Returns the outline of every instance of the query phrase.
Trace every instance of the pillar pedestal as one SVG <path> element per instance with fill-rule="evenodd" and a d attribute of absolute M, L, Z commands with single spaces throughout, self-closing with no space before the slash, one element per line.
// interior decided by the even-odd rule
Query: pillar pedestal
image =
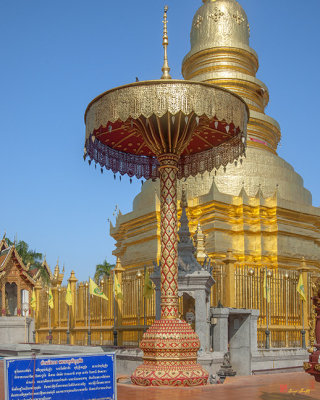
<path fill-rule="evenodd" d="M 208 374 L 197 362 L 197 353 L 200 347 L 200 342 L 198 336 L 186 322 L 178 319 L 173 320 L 168 319 L 166 320 L 158 320 L 147 330 L 140 344 L 140 348 L 144 351 L 144 363 L 136 369 L 131 378 L 132 382 L 138 385 L 145 386 L 158 386 L 162 385 L 175 386 L 195 386 L 207 384 Z"/>

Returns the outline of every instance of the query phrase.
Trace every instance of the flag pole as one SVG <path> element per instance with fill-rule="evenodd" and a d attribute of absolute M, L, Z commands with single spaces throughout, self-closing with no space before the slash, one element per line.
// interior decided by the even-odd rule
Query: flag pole
<path fill-rule="evenodd" d="M 49 324 L 49 344 L 52 344 L 52 336 L 51 321 L 51 309 L 48 304 L 48 308 L 49 316 L 48 314 Z"/>
<path fill-rule="evenodd" d="M 117 311 L 115 295 L 115 271 L 113 271 L 113 302 L 114 320 L 114 328 L 113 332 L 114 340 L 114 346 L 117 346 L 118 344 L 117 335 L 118 333 L 116 327 L 116 321 L 117 323 L 116 315 Z"/>
<path fill-rule="evenodd" d="M 305 349 L 306 349 L 305 335 L 306 331 L 305 333 L 304 318 L 304 302 L 303 304 L 304 300 L 302 299 L 301 298 L 302 306 L 302 329 L 301 333 L 302 337 L 302 348 Z"/>
<path fill-rule="evenodd" d="M 68 304 L 67 313 L 67 324 L 68 322 L 67 329 L 67 344 L 70 344 L 70 307 Z"/>
<path fill-rule="evenodd" d="M 90 301 L 90 276 L 88 282 L 89 283 L 88 294 L 88 336 L 87 345 L 90 346 L 91 346 L 91 318 Z"/>
<path fill-rule="evenodd" d="M 268 300 L 268 285 L 267 266 L 265 269 L 265 276 L 266 290 L 265 288 L 266 296 L 266 332 L 265 330 L 266 339 L 265 348 L 268 349 L 270 348 L 270 336 L 269 325 Z"/>
<path fill-rule="evenodd" d="M 33 333 L 33 343 L 37 342 L 36 341 L 36 329 L 35 331 L 36 327 L 36 311 L 37 310 L 33 309 L 33 313 L 34 325 L 34 329 L 32 333 Z"/>

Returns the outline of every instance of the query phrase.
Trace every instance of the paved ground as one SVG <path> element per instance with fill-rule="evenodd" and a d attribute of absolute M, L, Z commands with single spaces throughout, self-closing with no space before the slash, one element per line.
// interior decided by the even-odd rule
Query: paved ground
<path fill-rule="evenodd" d="M 200 388 L 148 388 L 138 387 L 130 384 L 118 383 L 117 387 L 118 395 L 118 400 L 218 400 L 302 400 L 320 399 L 320 383 L 316 383 L 312 377 L 302 371 L 295 373 L 284 373 L 230 378 L 226 380 L 224 384 L 216 385 L 210 385 Z M 3 385 L 3 364 L 0 360 L 0 400 L 4 400 Z"/>
<path fill-rule="evenodd" d="M 118 400 L 208 400 L 256 400 L 260 399 L 265 400 L 303 400 L 320 399 L 320 383 L 316 383 L 312 377 L 302 371 L 297 373 L 286 373 L 232 378 L 221 385 L 208 385 L 202 388 L 142 388 L 127 384 L 118 384 Z"/>

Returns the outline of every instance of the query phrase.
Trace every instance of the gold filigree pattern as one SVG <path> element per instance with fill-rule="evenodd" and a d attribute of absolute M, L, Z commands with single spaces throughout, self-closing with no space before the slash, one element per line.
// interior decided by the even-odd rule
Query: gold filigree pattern
<path fill-rule="evenodd" d="M 314 367 L 315 370 L 319 372 L 320 372 L 320 364 L 315 364 Z"/>
<path fill-rule="evenodd" d="M 177 158 L 166 157 L 159 160 L 160 162 L 160 183 L 161 203 L 160 207 L 161 217 L 161 318 L 178 318 L 178 289 L 177 280 L 178 276 L 177 261 Z M 175 163 L 174 167 L 169 165 Z"/>
<path fill-rule="evenodd" d="M 203 20 L 203 17 L 200 15 L 198 15 L 193 25 L 195 28 L 199 28 Z"/>
<path fill-rule="evenodd" d="M 310 331 L 309 336 L 309 344 L 310 348 L 308 350 L 309 353 L 312 353 L 314 349 L 315 337 L 316 319 L 317 314 L 315 305 L 312 305 L 312 312 L 311 319 L 309 322 Z"/>
<path fill-rule="evenodd" d="M 312 306 L 312 314 L 311 319 L 309 323 L 310 328 L 309 341 L 310 348 L 308 350 L 309 353 L 313 353 L 314 347 L 316 340 L 316 332 L 317 310 L 317 305 L 315 300 L 314 299 Z M 311 280 L 311 286 L 313 298 L 316 299 L 320 294 L 320 278 L 317 277 L 319 276 L 313 276 Z"/>
<path fill-rule="evenodd" d="M 224 16 L 224 14 L 220 9 L 216 7 L 213 11 L 212 13 L 208 14 L 208 17 L 215 21 L 216 22 L 217 22 L 221 19 L 220 18 Z"/>
<path fill-rule="evenodd" d="M 308 362 L 304 362 L 303 365 L 303 367 L 305 371 L 310 369 L 311 367 L 310 363 Z"/>
<path fill-rule="evenodd" d="M 198 116 L 206 115 L 210 119 L 215 117 L 219 120 L 224 120 L 229 124 L 233 123 L 236 128 L 245 133 L 248 116 L 248 109 L 245 103 L 241 98 L 226 90 L 213 85 L 195 82 L 173 80 L 163 81 L 153 81 L 139 82 L 117 88 L 104 93 L 92 101 L 88 106 L 85 114 L 86 130 L 86 137 L 87 139 L 94 130 L 98 130 L 101 126 L 105 126 L 110 122 L 115 122 L 119 120 L 125 122 L 130 118 L 137 119 L 142 116 L 149 118 L 153 115 L 161 117 L 167 113 L 175 115 L 180 111 L 187 115 L 193 113 Z"/>
<path fill-rule="evenodd" d="M 237 12 L 238 13 L 234 13 L 232 16 L 234 20 L 235 20 L 238 25 L 242 24 L 245 20 L 242 16 L 243 15 L 241 15 Z"/>

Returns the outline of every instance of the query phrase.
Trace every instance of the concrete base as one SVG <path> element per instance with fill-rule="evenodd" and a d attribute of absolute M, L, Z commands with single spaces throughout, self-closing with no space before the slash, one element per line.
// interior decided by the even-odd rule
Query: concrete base
<path fill-rule="evenodd" d="M 0 345 L 0 357 L 13 356 L 25 356 L 29 357 L 34 353 L 41 355 L 76 354 L 87 353 L 116 352 L 117 361 L 116 370 L 118 375 L 131 375 L 136 368 L 143 363 L 143 352 L 139 349 L 116 349 L 112 347 L 97 347 L 61 345 L 19 344 L 21 345 Z M 259 350 L 251 355 L 251 369 L 249 375 L 254 374 L 286 372 L 303 370 L 302 366 L 304 361 L 308 361 L 308 352 L 300 348 L 291 348 L 285 349 L 281 349 Z M 211 374 L 215 375 L 222 365 L 224 352 L 202 352 L 197 361 Z M 240 372 L 236 375 L 245 375 Z"/>
<path fill-rule="evenodd" d="M 10 317 L 2 316 L 0 319 L 0 344 L 30 343 L 33 342 L 33 338 L 34 322 L 32 318 L 28 317 L 27 318 L 23 317 Z"/>
<path fill-rule="evenodd" d="M 301 348 L 281 348 L 279 349 L 262 349 L 252 354 L 251 363 L 251 368 L 254 374 L 264 373 L 283 372 L 288 372 L 292 369 L 295 371 L 303 371 L 303 362 L 308 360 L 309 355 L 308 351 Z M 276 370 L 279 368 L 280 370 Z"/>

